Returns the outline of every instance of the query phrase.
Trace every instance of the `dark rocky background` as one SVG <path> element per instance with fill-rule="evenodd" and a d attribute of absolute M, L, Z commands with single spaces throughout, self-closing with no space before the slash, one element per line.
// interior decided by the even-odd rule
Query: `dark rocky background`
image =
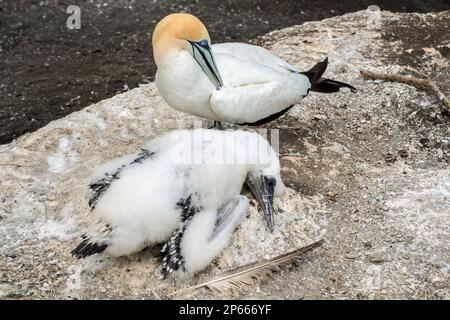
<path fill-rule="evenodd" d="M 80 1 L 50 0 L 18 0 L 14 1 L 0 0 L 0 102 L 0 144 L 9 142 L 24 133 L 36 130 L 49 122 L 98 101 L 152 80 L 155 72 L 150 45 L 151 33 L 157 21 L 167 14 L 181 11 L 190 12 L 201 18 L 209 29 L 213 42 L 246 41 L 276 29 L 364 9 L 371 4 L 376 4 L 385 10 L 404 12 L 424 12 L 450 10 L 450 0 L 415 0 L 411 1 L 357 0 L 350 1 L 324 0 L 315 1 L 295 0 L 276 1 L 234 0 L 215 1 L 99 0 Z M 81 30 L 70 30 L 66 28 L 67 8 L 71 3 L 81 6 Z"/>

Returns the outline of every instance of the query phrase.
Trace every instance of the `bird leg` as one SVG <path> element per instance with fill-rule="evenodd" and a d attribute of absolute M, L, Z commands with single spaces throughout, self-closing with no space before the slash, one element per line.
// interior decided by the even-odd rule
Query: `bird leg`
<path fill-rule="evenodd" d="M 210 127 L 209 128 L 209 129 L 224 130 L 225 130 L 221 122 L 222 121 L 214 121 L 212 126 Z"/>
<path fill-rule="evenodd" d="M 211 125 L 208 129 L 224 130 L 231 129 L 237 129 L 239 128 L 238 125 L 232 123 L 220 121 L 214 121 L 212 127 Z"/>

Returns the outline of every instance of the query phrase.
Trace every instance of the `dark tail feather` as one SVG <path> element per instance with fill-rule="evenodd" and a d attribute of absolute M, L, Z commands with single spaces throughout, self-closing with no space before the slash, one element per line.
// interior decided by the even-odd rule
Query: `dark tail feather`
<path fill-rule="evenodd" d="M 318 82 L 324 73 L 327 67 L 328 63 L 328 58 L 325 58 L 325 60 L 317 64 L 309 70 L 305 72 L 302 72 L 302 74 L 306 75 L 308 78 L 311 84 L 314 84 Z"/>
<path fill-rule="evenodd" d="M 71 254 L 78 258 L 78 259 L 87 257 L 94 254 L 103 252 L 107 247 L 107 245 L 105 244 L 98 244 L 92 241 L 91 239 L 84 235 L 85 236 L 82 236 L 83 241 L 73 250 L 72 250 Z"/>
<path fill-rule="evenodd" d="M 340 88 L 345 87 L 351 89 L 353 93 L 357 89 L 348 84 L 341 82 L 329 79 L 323 78 L 322 77 L 327 67 L 328 63 L 328 57 L 323 62 L 317 63 L 314 67 L 307 71 L 301 73 L 307 76 L 311 84 L 311 91 L 317 92 L 328 93 L 338 92 Z"/>
<path fill-rule="evenodd" d="M 351 89 L 352 92 L 356 92 L 356 88 L 346 83 L 324 78 L 321 78 L 319 81 L 313 84 L 310 90 L 315 92 L 328 93 L 338 92 L 341 88 L 345 87 Z"/>

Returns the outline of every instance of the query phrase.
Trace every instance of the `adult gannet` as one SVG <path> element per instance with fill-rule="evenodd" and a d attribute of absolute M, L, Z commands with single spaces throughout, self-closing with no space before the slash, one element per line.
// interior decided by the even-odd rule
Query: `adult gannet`
<path fill-rule="evenodd" d="M 79 258 L 103 252 L 113 256 L 126 255 L 137 252 L 152 244 L 165 243 L 162 252 L 164 259 L 162 273 L 164 277 L 174 271 L 183 274 L 193 274 L 205 268 L 221 251 L 228 243 L 236 227 L 248 208 L 248 198 L 240 194 L 243 183 L 247 182 L 263 210 L 269 226 L 273 228 L 273 196 L 283 192 L 284 186 L 280 176 L 280 165 L 277 155 L 264 138 L 256 133 L 242 131 L 196 130 L 177 130 L 150 141 L 139 153 L 114 160 L 98 168 L 88 188 L 88 199 L 94 222 L 82 238 L 82 242 L 71 252 Z"/>
<path fill-rule="evenodd" d="M 156 83 L 161 94 L 170 106 L 178 110 L 207 119 L 245 125 L 260 125 L 276 119 L 285 113 L 295 104 L 300 102 L 310 91 L 325 92 L 337 92 L 342 86 L 355 90 L 351 85 L 328 79 L 322 78 L 328 63 L 327 59 L 305 72 L 301 72 L 291 65 L 261 47 L 240 43 L 225 43 L 212 45 L 207 29 L 199 19 L 190 14 L 177 13 L 166 16 L 158 23 L 153 33 L 152 40 L 154 58 L 157 66 Z"/>

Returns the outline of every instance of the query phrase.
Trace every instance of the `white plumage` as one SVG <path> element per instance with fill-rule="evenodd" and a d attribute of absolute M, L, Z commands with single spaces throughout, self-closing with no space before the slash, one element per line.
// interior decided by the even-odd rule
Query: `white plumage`
<path fill-rule="evenodd" d="M 247 209 L 249 200 L 239 193 L 246 179 L 258 180 L 272 179 L 274 189 L 271 193 L 276 195 L 282 192 L 284 188 L 280 176 L 280 167 L 278 157 L 265 139 L 256 133 L 240 131 L 196 130 L 178 130 L 149 141 L 140 152 L 117 159 L 97 168 L 89 188 L 88 197 L 94 223 L 90 227 L 82 242 L 73 252 L 78 258 L 101 252 L 114 256 L 126 255 L 137 252 L 152 244 L 166 242 L 163 252 L 164 258 L 163 271 L 164 275 L 176 270 L 185 271 L 190 274 L 200 271 L 210 263 L 228 243 L 234 230 Z M 255 183 L 256 190 L 262 190 L 263 184 Z"/>
<path fill-rule="evenodd" d="M 270 121 L 281 115 L 294 105 L 300 102 L 310 90 L 322 92 L 336 92 L 341 87 L 355 88 L 347 84 L 321 77 L 325 71 L 328 61 L 321 62 L 307 72 L 301 72 L 291 65 L 261 47 L 239 43 L 227 43 L 210 45 L 209 35 L 204 25 L 194 16 L 187 14 L 173 14 L 164 18 L 155 29 L 153 37 L 153 49 L 157 66 L 156 81 L 159 91 L 169 105 L 181 111 L 214 120 L 240 124 L 259 124 Z"/>
<path fill-rule="evenodd" d="M 236 43 L 225 43 L 211 46 L 218 69 L 223 81 L 223 88 L 217 90 L 191 55 L 187 52 L 174 56 L 169 68 L 159 68 L 156 75 L 156 82 L 161 94 L 171 106 L 181 111 L 193 114 L 204 118 L 235 123 L 252 123 L 285 109 L 292 105 L 300 102 L 307 93 L 311 86 L 307 76 L 290 71 L 286 68 L 295 69 L 263 48 L 251 45 Z"/>

